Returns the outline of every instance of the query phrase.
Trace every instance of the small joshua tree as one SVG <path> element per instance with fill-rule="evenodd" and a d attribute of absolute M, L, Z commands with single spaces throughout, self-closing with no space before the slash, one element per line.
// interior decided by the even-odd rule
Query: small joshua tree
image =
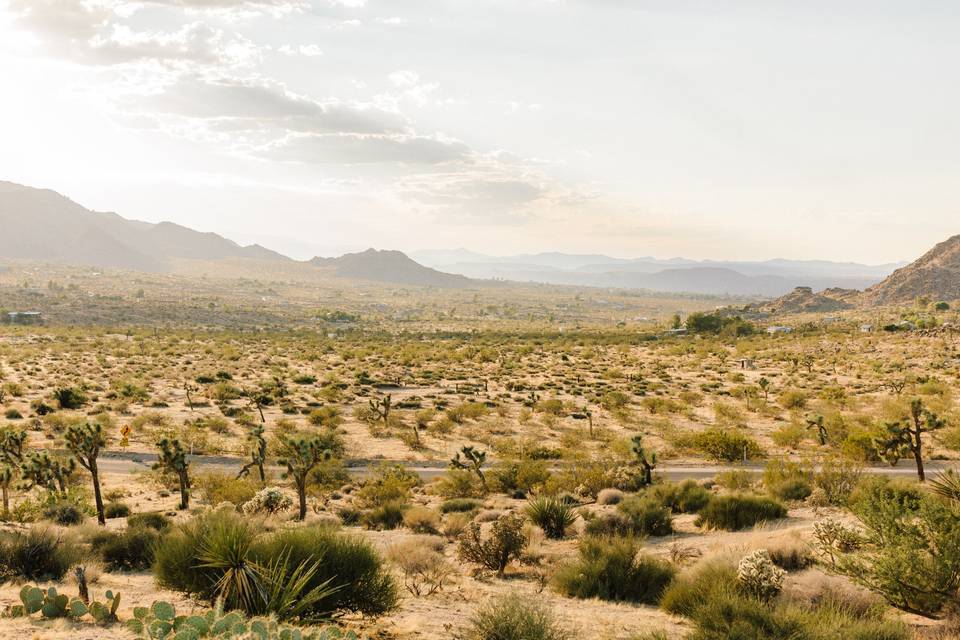
<path fill-rule="evenodd" d="M 891 465 L 895 465 L 900 459 L 912 453 L 915 460 L 919 482 L 925 482 L 922 446 L 922 434 L 941 429 L 946 425 L 945 421 L 932 412 L 924 408 L 921 399 L 915 399 L 911 402 L 910 411 L 910 416 L 906 419 L 886 424 L 887 433 L 885 437 L 877 439 L 875 443 L 878 451 Z"/>
<path fill-rule="evenodd" d="M 823 415 L 818 415 L 814 417 L 808 417 L 806 420 L 807 428 L 811 430 L 816 430 L 818 440 L 821 445 L 826 445 L 828 440 L 828 434 L 825 425 L 825 420 Z"/>
<path fill-rule="evenodd" d="M 369 402 L 370 409 L 377 420 L 382 420 L 385 426 L 387 427 L 392 406 L 392 396 L 388 394 L 379 399 L 370 399 Z"/>
<path fill-rule="evenodd" d="M 486 452 L 475 449 L 473 446 L 464 446 L 450 462 L 450 467 L 454 469 L 459 469 L 473 472 L 478 477 L 485 493 L 487 489 L 487 485 L 484 473 L 482 467 L 486 459 Z"/>
<path fill-rule="evenodd" d="M 293 437 L 281 436 L 280 440 L 283 457 L 278 462 L 287 468 L 282 477 L 293 479 L 299 502 L 298 520 L 304 521 L 306 514 L 306 489 L 310 472 L 320 463 L 331 458 L 333 454 L 323 439 L 318 435 Z"/>
<path fill-rule="evenodd" d="M 657 456 L 655 452 L 647 452 L 643 444 L 641 435 L 635 435 L 631 441 L 631 452 L 634 456 L 636 461 L 641 467 L 643 471 L 643 480 L 645 485 L 651 485 L 653 481 L 652 473 L 656 466 L 657 462 Z"/>
<path fill-rule="evenodd" d="M 9 428 L 0 430 L 0 461 L 14 466 L 22 463 L 24 456 L 24 448 L 27 438 L 27 432 Z"/>
<path fill-rule="evenodd" d="M 164 469 L 176 474 L 178 478 L 181 498 L 180 509 L 185 510 L 189 508 L 189 492 L 190 488 L 189 471 L 189 463 L 186 458 L 186 451 L 178 439 L 163 438 L 156 443 L 160 453 L 157 462 L 153 465 L 153 469 Z"/>
<path fill-rule="evenodd" d="M 32 451 L 25 454 L 21 468 L 21 487 L 26 491 L 38 486 L 42 487 L 53 493 L 66 494 L 68 480 L 76 468 L 76 461 L 72 458 L 63 458 L 52 456 L 46 451 Z"/>
<path fill-rule="evenodd" d="M 68 449 L 76 459 L 91 475 L 98 521 L 99 525 L 105 525 L 105 516 L 98 469 L 98 459 L 101 449 L 107 445 L 106 438 L 101 424 L 86 423 L 82 425 L 73 425 L 68 428 L 65 434 L 65 443 Z"/>
<path fill-rule="evenodd" d="M 758 386 L 759 386 L 764 395 L 764 399 L 765 403 L 769 401 L 769 393 L 771 382 L 765 377 L 761 377 L 758 382 Z"/>
<path fill-rule="evenodd" d="M 247 439 L 250 450 L 251 461 L 244 465 L 238 474 L 238 479 L 248 474 L 251 468 L 256 467 L 258 471 L 261 483 L 265 481 L 265 476 L 264 465 L 266 460 L 267 448 L 267 443 L 264 437 L 264 428 L 262 424 L 251 427 Z"/>

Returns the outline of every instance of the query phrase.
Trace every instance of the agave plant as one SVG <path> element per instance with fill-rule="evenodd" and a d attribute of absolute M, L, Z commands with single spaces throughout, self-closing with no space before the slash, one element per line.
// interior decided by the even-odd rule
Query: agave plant
<path fill-rule="evenodd" d="M 949 469 L 940 473 L 928 483 L 932 491 L 936 494 L 950 501 L 960 503 L 960 474 L 953 469 Z"/>
<path fill-rule="evenodd" d="M 238 522 L 218 526 L 207 535 L 201 548 L 199 559 L 198 568 L 207 569 L 216 577 L 214 588 L 217 598 L 221 599 L 228 610 L 237 609 L 253 613 L 261 611 L 265 598 L 257 565 L 248 559 L 249 553 L 253 538 L 243 523 Z"/>
<path fill-rule="evenodd" d="M 305 560 L 290 572 L 289 567 L 290 550 L 286 551 L 266 565 L 255 565 L 255 569 L 261 582 L 264 599 L 262 613 L 272 614 L 282 621 L 302 618 L 313 609 L 316 604 L 340 590 L 343 586 L 331 586 L 332 577 L 311 589 L 307 590 L 323 559 Z"/>
<path fill-rule="evenodd" d="M 566 530 L 578 517 L 572 505 L 559 498 L 542 496 L 530 501 L 526 511 L 531 520 L 540 527 L 549 539 L 562 539 L 565 535 Z"/>

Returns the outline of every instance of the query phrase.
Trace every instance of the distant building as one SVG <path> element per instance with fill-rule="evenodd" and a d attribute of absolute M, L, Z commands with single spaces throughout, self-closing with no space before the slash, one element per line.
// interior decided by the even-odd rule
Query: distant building
<path fill-rule="evenodd" d="M 675 329 L 669 329 L 664 332 L 664 336 L 665 335 L 669 337 L 678 336 L 685 336 L 688 332 L 686 328 L 677 328 Z"/>
<path fill-rule="evenodd" d="M 775 325 L 767 328 L 767 333 L 772 335 L 777 334 L 789 334 L 793 332 L 793 327 Z"/>
<path fill-rule="evenodd" d="M 8 312 L 5 318 L 5 322 L 9 324 L 30 325 L 42 324 L 43 320 L 42 313 L 35 311 L 28 311 L 24 312 Z"/>
<path fill-rule="evenodd" d="M 874 325 L 872 324 L 862 324 L 860 327 L 860 331 L 863 333 L 870 333 L 874 331 Z"/>

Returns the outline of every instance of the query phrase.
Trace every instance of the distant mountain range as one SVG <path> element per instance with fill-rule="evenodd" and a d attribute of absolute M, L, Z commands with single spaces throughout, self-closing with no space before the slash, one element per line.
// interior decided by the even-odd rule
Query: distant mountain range
<path fill-rule="evenodd" d="M 771 260 L 760 262 L 697 261 L 683 258 L 659 259 L 649 257 L 626 259 L 593 254 L 544 253 L 494 257 L 461 249 L 413 252 L 411 256 L 417 261 L 440 270 L 480 279 L 498 278 L 506 280 L 587 286 L 637 288 L 663 292 L 684 292 L 723 295 L 756 295 L 774 297 L 786 294 L 800 285 L 820 289 L 834 288 L 862 289 L 879 282 L 902 264 L 868 265 L 822 261 Z"/>
<path fill-rule="evenodd" d="M 297 268 L 326 270 L 334 277 L 421 286 L 456 288 L 488 286 L 496 280 L 587 286 L 634 288 L 665 292 L 776 297 L 787 296 L 774 304 L 779 309 L 841 309 L 850 306 L 909 302 L 921 294 L 939 300 L 960 300 L 960 235 L 946 240 L 912 264 L 867 265 L 821 261 L 772 260 L 760 262 L 695 261 L 690 259 L 618 258 L 595 254 L 548 253 L 495 257 L 465 250 L 421 251 L 408 256 L 402 252 L 369 250 L 333 258 L 320 257 L 301 263 L 256 244 L 245 247 L 214 233 L 203 233 L 167 221 L 155 224 L 126 219 L 114 213 L 92 211 L 55 192 L 0 181 L 0 259 L 49 262 L 161 272 L 174 269 L 179 259 L 214 261 L 230 259 L 289 264 Z"/>
<path fill-rule="evenodd" d="M 0 182 L 0 258 L 37 260 L 148 271 L 165 271 L 173 258 L 189 258 L 211 260 L 230 258 L 255 258 L 271 260 L 289 260 L 283 256 L 256 245 L 243 247 L 214 233 L 203 233 L 169 222 L 155 224 L 125 219 L 115 213 L 91 211 L 53 191 L 36 189 L 8 182 Z"/>

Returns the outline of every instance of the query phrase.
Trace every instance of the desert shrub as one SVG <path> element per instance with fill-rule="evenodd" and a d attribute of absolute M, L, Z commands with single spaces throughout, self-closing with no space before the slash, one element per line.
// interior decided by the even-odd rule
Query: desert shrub
<path fill-rule="evenodd" d="M 814 486 L 822 490 L 829 504 L 837 506 L 846 505 L 851 495 L 859 484 L 863 476 L 863 468 L 850 459 L 842 459 L 832 456 L 821 460 L 820 468 L 814 475 Z"/>
<path fill-rule="evenodd" d="M 731 469 L 717 474 L 714 479 L 717 485 L 731 491 L 744 491 L 749 490 L 753 487 L 757 480 L 757 474 L 753 472 L 743 469 Z"/>
<path fill-rule="evenodd" d="M 524 518 L 520 515 L 506 514 L 499 517 L 493 524 L 489 535 L 485 540 L 482 536 L 480 524 L 476 522 L 470 523 L 459 539 L 458 548 L 458 555 L 462 561 L 476 563 L 487 569 L 495 571 L 502 577 L 507 566 L 514 560 L 519 560 L 529 541 L 523 530 Z"/>
<path fill-rule="evenodd" d="M 577 517 L 572 505 L 563 501 L 562 498 L 542 496 L 530 501 L 527 506 L 526 512 L 531 521 L 541 528 L 549 539 L 561 539 L 565 536 L 567 528 L 573 524 Z"/>
<path fill-rule="evenodd" d="M 785 409 L 790 410 L 797 409 L 797 410 L 805 408 L 809 399 L 808 395 L 803 391 L 795 389 L 786 389 L 779 395 L 778 400 L 779 404 Z"/>
<path fill-rule="evenodd" d="M 797 537 L 792 536 L 773 539 L 765 542 L 765 547 L 773 563 L 777 566 L 787 571 L 800 571 L 814 564 L 816 560 L 810 545 Z"/>
<path fill-rule="evenodd" d="M 129 506 L 120 502 L 110 502 L 105 505 L 104 512 L 106 518 L 120 518 L 129 516 L 130 512 Z"/>
<path fill-rule="evenodd" d="M 437 534 L 440 526 L 440 517 L 437 512 L 427 507 L 418 507 L 409 508 L 403 516 L 403 525 L 415 533 L 428 534 Z"/>
<path fill-rule="evenodd" d="M 43 512 L 45 517 L 57 524 L 63 526 L 69 526 L 81 524 L 86 518 L 86 514 L 81 506 L 74 502 L 65 500 L 58 501 L 44 508 Z"/>
<path fill-rule="evenodd" d="M 482 501 L 470 498 L 456 498 L 445 500 L 440 506 L 440 511 L 445 514 L 450 513 L 473 511 L 479 509 L 482 505 Z"/>
<path fill-rule="evenodd" d="M 285 530 L 259 538 L 250 549 L 250 557 L 259 563 L 265 563 L 289 553 L 289 568 L 291 572 L 303 562 L 320 560 L 317 570 L 311 577 L 307 588 L 314 588 L 329 580 L 331 586 L 340 588 L 317 602 L 310 610 L 311 617 L 323 617 L 336 612 L 349 612 L 375 616 L 394 610 L 398 597 L 397 586 L 380 556 L 367 541 L 357 536 L 345 534 L 325 525 Z"/>
<path fill-rule="evenodd" d="M 710 499 L 711 493 L 693 480 L 688 479 L 679 484 L 670 483 L 668 482 L 656 485 L 647 490 L 647 494 L 656 498 L 663 506 L 668 508 L 673 513 L 696 513 L 705 506 Z"/>
<path fill-rule="evenodd" d="M 775 565 L 766 549 L 759 549 L 743 557 L 738 564 L 737 575 L 737 581 L 741 590 L 753 596 L 765 601 L 772 599 L 780 593 L 786 573 L 783 569 Z"/>
<path fill-rule="evenodd" d="M 467 640 L 567 640 L 573 636 L 561 627 L 550 610 L 540 603 L 514 593 L 506 595 L 491 601 L 479 609 L 474 615 L 465 636 Z"/>
<path fill-rule="evenodd" d="M 161 538 L 155 548 L 153 570 L 158 585 L 171 590 L 198 597 L 212 602 L 217 594 L 215 583 L 221 577 L 216 570 L 201 567 L 206 549 L 228 539 L 238 548 L 248 548 L 260 530 L 230 509 L 217 509 L 204 512 L 177 526 Z"/>
<path fill-rule="evenodd" d="M 356 495 L 362 505 L 368 507 L 374 507 L 388 503 L 401 503 L 409 501 L 412 488 L 420 483 L 419 478 L 416 474 L 409 471 L 401 464 L 382 464 L 373 470 L 373 474 L 365 480 Z"/>
<path fill-rule="evenodd" d="M 774 430 L 771 434 L 771 439 L 776 445 L 790 449 L 796 449 L 800 446 L 801 442 L 809 436 L 806 426 L 797 422 L 792 422 Z"/>
<path fill-rule="evenodd" d="M 755 440 L 746 435 L 734 430 L 711 428 L 700 432 L 684 434 L 677 437 L 674 443 L 679 447 L 699 452 L 710 458 L 718 461 L 735 462 L 747 459 L 754 459 L 763 457 L 763 450 Z"/>
<path fill-rule="evenodd" d="M 806 498 L 812 493 L 814 473 L 812 469 L 799 463 L 778 458 L 767 463 L 763 476 L 764 486 L 771 495 L 781 500 L 802 500 Z"/>
<path fill-rule="evenodd" d="M 276 487 L 265 487 L 259 491 L 249 500 L 242 505 L 242 511 L 246 514 L 250 515 L 257 514 L 268 514 L 272 515 L 290 509 L 293 505 L 293 498 L 281 489 Z"/>
<path fill-rule="evenodd" d="M 154 549 L 161 535 L 154 529 L 141 527 L 128 528 L 122 532 L 102 531 L 92 537 L 90 541 L 92 549 L 99 554 L 107 569 L 111 571 L 140 571 L 148 569 L 153 564 L 154 554 Z"/>
<path fill-rule="evenodd" d="M 404 586 L 410 593 L 416 596 L 427 596 L 442 590 L 444 583 L 455 570 L 436 547 L 421 539 L 412 539 L 397 544 L 391 547 L 388 552 L 388 559 L 400 568 L 402 573 Z"/>
<path fill-rule="evenodd" d="M 864 529 L 860 548 L 847 552 L 834 549 L 827 551 L 836 558 L 836 569 L 854 581 L 877 593 L 893 606 L 906 611 L 928 616 L 938 616 L 946 606 L 956 604 L 956 595 L 960 587 L 960 509 L 954 504 L 947 503 L 912 486 L 879 478 L 870 478 L 863 481 L 851 498 L 850 508 L 860 520 Z"/>
<path fill-rule="evenodd" d="M 217 505 L 227 501 L 238 507 L 251 500 L 260 488 L 260 484 L 249 475 L 239 479 L 233 474 L 217 471 L 210 471 L 196 474 L 191 479 L 191 483 L 203 494 L 207 503 L 211 505 Z"/>
<path fill-rule="evenodd" d="M 151 528 L 158 531 L 166 531 L 172 524 L 171 519 L 159 512 L 145 512 L 143 513 L 132 514 L 127 517 L 127 527 L 132 528 L 140 527 L 143 528 Z"/>
<path fill-rule="evenodd" d="M 671 564 L 663 560 L 639 554 L 640 544 L 633 538 L 606 538 L 586 537 L 580 541 L 577 559 L 565 565 L 555 574 L 553 582 L 555 589 L 562 594 L 572 597 L 655 604 L 675 574 Z"/>
<path fill-rule="evenodd" d="M 408 505 L 401 501 L 395 500 L 382 503 L 363 513 L 361 520 L 362 524 L 368 529 L 383 530 L 390 530 L 398 528 L 403 523 L 405 511 L 408 509 Z"/>
<path fill-rule="evenodd" d="M 686 617 L 692 617 L 697 609 L 707 602 L 714 599 L 725 591 L 734 591 L 736 587 L 736 568 L 731 563 L 721 560 L 711 560 L 704 562 L 677 576 L 665 590 L 660 600 L 660 607 L 670 613 Z"/>
<path fill-rule="evenodd" d="M 551 474 L 547 462 L 543 460 L 533 460 L 526 458 L 516 461 L 500 461 L 487 473 L 491 487 L 495 491 L 507 494 L 521 493 L 526 494 L 535 489 L 542 487 L 549 479 Z"/>
<path fill-rule="evenodd" d="M 602 505 L 615 505 L 620 503 L 624 498 L 624 492 L 618 489 L 612 488 L 608 488 L 599 492 L 597 496 L 597 504 Z"/>
<path fill-rule="evenodd" d="M 463 469 L 450 469 L 432 485 L 438 495 L 448 499 L 461 499 L 482 497 L 485 493 L 483 487 L 478 478 L 473 472 Z"/>
<path fill-rule="evenodd" d="M 80 556 L 80 551 L 76 546 L 53 531 L 35 527 L 26 531 L 0 535 L 0 578 L 12 578 L 32 581 L 61 580 L 69 568 Z"/>
<path fill-rule="evenodd" d="M 359 523 L 363 515 L 362 511 L 353 507 L 347 506 L 346 507 L 342 507 L 337 510 L 337 515 L 342 524 L 349 526 L 356 525 Z"/>
<path fill-rule="evenodd" d="M 735 531 L 751 527 L 761 522 L 783 518 L 787 516 L 787 510 L 781 503 L 768 498 L 749 495 L 726 495 L 712 497 L 709 502 L 700 512 L 695 522 L 696 525 L 710 529 L 720 529 Z"/>
<path fill-rule="evenodd" d="M 629 496 L 617 506 L 617 511 L 628 519 L 630 523 L 631 533 L 641 536 L 664 536 L 669 535 L 673 532 L 671 512 L 656 500 L 642 496 Z"/>

